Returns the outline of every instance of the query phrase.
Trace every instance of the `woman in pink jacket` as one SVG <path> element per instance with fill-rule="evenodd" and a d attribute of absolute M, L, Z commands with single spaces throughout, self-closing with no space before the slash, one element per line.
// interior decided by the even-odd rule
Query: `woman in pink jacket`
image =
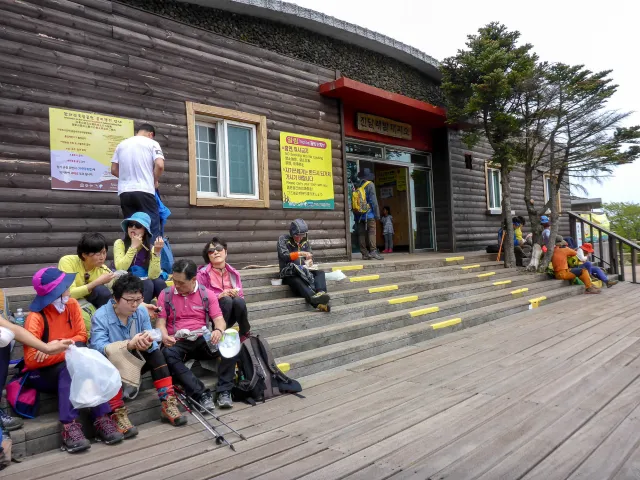
<path fill-rule="evenodd" d="M 203 250 L 203 257 L 206 265 L 200 269 L 197 276 L 198 283 L 217 293 L 219 305 L 228 329 L 237 323 L 242 342 L 250 332 L 247 309 L 242 287 L 241 277 L 238 271 L 226 263 L 227 253 L 227 245 L 225 241 L 217 237 L 213 237 L 211 241 L 206 244 Z"/>

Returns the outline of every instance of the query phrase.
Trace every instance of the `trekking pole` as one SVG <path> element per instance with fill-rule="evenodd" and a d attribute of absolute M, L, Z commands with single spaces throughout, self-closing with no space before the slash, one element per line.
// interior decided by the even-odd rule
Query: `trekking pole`
<path fill-rule="evenodd" d="M 229 430 L 237 435 L 243 440 L 247 440 L 245 436 L 227 424 L 219 417 L 215 413 L 204 406 L 191 397 L 187 397 L 190 403 L 210 414 L 213 418 L 219 422 L 225 427 L 229 429 Z M 183 392 L 180 388 L 180 393 L 183 394 Z"/>
<path fill-rule="evenodd" d="M 226 440 L 223 435 L 217 432 L 213 426 L 209 424 L 206 420 L 197 410 L 193 409 L 192 410 L 188 404 L 188 401 L 185 395 L 181 393 L 175 392 L 177 393 L 176 397 L 180 403 L 186 410 L 189 413 L 204 426 L 206 430 L 210 432 L 214 437 L 217 445 L 224 444 L 228 447 L 235 452 L 235 447 Z"/>
<path fill-rule="evenodd" d="M 506 232 L 504 231 L 503 231 L 501 240 L 497 257 L 497 261 L 499 262 L 500 260 L 502 249 L 503 244 L 505 237 Z"/>

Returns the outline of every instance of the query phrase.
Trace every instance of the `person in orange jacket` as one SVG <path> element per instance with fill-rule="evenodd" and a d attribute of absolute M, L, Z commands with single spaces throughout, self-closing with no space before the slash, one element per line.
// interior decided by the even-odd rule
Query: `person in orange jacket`
<path fill-rule="evenodd" d="M 567 242 L 563 240 L 556 243 L 552 259 L 552 263 L 556 279 L 573 281 L 577 276 L 583 282 L 586 288 L 585 293 L 593 294 L 597 294 L 601 293 L 599 289 L 592 285 L 590 276 L 588 271 L 584 266 L 580 266 L 570 269 L 568 265 L 568 258 L 578 255 L 576 251 L 567 247 Z"/>
<path fill-rule="evenodd" d="M 26 317 L 25 328 L 37 338 L 46 342 L 50 339 L 61 339 L 70 340 L 79 346 L 85 347 L 88 337 L 80 306 L 77 300 L 71 297 L 70 289 L 76 277 L 76 273 L 65 273 L 54 267 L 40 269 L 33 277 L 33 285 L 37 295 L 30 306 L 31 313 Z M 26 384 L 39 391 L 58 394 L 58 404 L 59 418 L 62 425 L 62 436 L 63 448 L 72 453 L 88 449 L 91 445 L 84 435 L 80 424 L 76 421 L 80 413 L 73 407 L 70 399 L 71 377 L 66 365 L 64 352 L 52 355 L 41 352 L 30 346 L 24 346 L 24 362 L 29 374 Z M 97 436 L 106 444 L 114 444 L 123 440 L 123 435 L 118 430 L 109 414 L 111 409 L 107 402 L 91 409 Z"/>

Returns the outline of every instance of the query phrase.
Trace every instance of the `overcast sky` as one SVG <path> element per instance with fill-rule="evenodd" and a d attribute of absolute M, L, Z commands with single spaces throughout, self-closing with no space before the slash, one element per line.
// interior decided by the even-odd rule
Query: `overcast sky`
<path fill-rule="evenodd" d="M 606 3 L 589 0 L 578 2 L 541 0 L 526 4 L 503 0 L 488 0 L 482 1 L 460 0 L 455 2 L 419 0 L 287 0 L 304 7 L 316 10 L 381 33 L 415 47 L 439 60 L 455 54 L 458 48 L 463 48 L 468 34 L 475 33 L 478 28 L 492 21 L 502 22 L 510 29 L 520 31 L 522 41 L 534 44 L 534 49 L 543 60 L 573 64 L 583 64 L 593 71 L 613 69 L 612 76 L 620 88 L 610 104 L 611 109 L 639 112 L 632 115 L 627 125 L 640 124 L 640 98 L 637 85 L 640 79 L 640 64 L 632 53 L 638 43 L 637 24 L 640 8 L 638 2 L 615 0 Z M 634 164 L 617 168 L 613 178 L 605 179 L 602 186 L 595 184 L 587 185 L 589 197 L 602 197 L 604 202 L 619 201 L 640 201 L 640 160 Z"/>

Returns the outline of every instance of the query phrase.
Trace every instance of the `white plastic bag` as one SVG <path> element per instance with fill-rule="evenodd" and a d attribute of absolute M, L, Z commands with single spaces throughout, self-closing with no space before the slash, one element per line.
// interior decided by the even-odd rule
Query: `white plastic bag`
<path fill-rule="evenodd" d="M 340 281 L 348 277 L 340 270 L 336 270 L 325 274 L 325 279 L 327 280 L 336 281 Z"/>
<path fill-rule="evenodd" d="M 95 407 L 111 400 L 118 392 L 122 385 L 120 374 L 114 365 L 103 355 L 99 352 L 89 348 L 72 345 L 66 352 L 66 363 L 71 379 L 70 400 L 75 409 Z"/>

